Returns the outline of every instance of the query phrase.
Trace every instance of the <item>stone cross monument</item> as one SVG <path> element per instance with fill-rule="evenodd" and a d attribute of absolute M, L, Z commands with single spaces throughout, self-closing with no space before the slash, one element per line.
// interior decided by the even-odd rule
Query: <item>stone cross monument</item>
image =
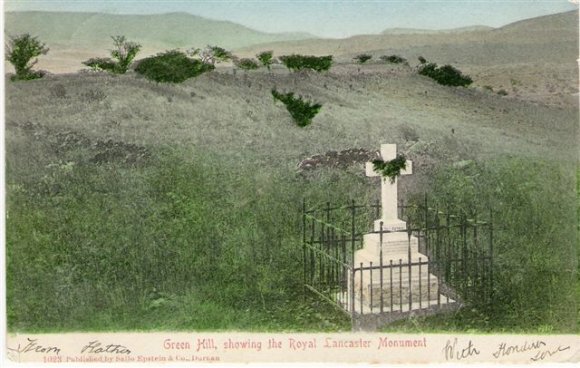
<path fill-rule="evenodd" d="M 354 267 L 360 270 L 356 272 L 353 283 L 350 287 L 355 299 L 354 308 L 357 313 L 362 311 L 378 313 L 381 302 L 387 301 L 389 305 L 385 308 L 383 304 L 383 311 L 389 312 L 396 311 L 408 311 L 438 304 L 439 295 L 438 280 L 424 263 L 418 264 L 419 260 L 423 262 L 429 261 L 427 255 L 420 253 L 418 247 L 418 237 L 407 233 L 406 222 L 398 218 L 397 180 L 391 183 L 390 178 L 381 178 L 381 195 L 382 209 L 381 218 L 374 222 L 374 231 L 363 235 L 363 247 L 354 253 Z M 382 160 L 389 161 L 396 158 L 396 144 L 383 144 L 380 151 Z M 366 176 L 375 177 L 381 175 L 374 172 L 374 166 L 370 162 L 366 164 Z M 406 161 L 406 169 L 401 171 L 401 175 L 412 174 L 412 168 L 411 161 Z"/>
<path fill-rule="evenodd" d="M 383 230 L 391 231 L 406 230 L 406 223 L 398 218 L 398 183 L 396 177 L 392 184 L 389 178 L 383 177 L 381 180 L 381 197 L 382 217 L 374 222 L 374 231 L 380 231 L 380 223 L 383 222 Z M 381 158 L 385 161 L 389 161 L 396 158 L 396 144 L 382 144 L 380 150 Z M 367 162 L 365 167 L 366 171 L 366 176 L 372 177 L 381 176 L 374 171 L 374 166 L 372 162 Z M 407 175 L 412 173 L 412 162 L 407 160 L 406 163 L 406 169 L 401 171 L 401 175 Z"/>

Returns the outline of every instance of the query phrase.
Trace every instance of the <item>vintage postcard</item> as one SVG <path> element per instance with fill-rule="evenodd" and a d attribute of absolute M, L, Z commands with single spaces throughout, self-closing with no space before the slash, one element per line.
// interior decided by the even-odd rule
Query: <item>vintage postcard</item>
<path fill-rule="evenodd" d="M 578 239 L 579 22 L 577 1 L 412 0 L 406 1 L 271 0 L 213 1 L 28 1 L 8 0 L 3 3 L 4 48 L 2 170 L 3 208 L 2 366 L 148 363 L 152 365 L 279 363 L 306 364 L 551 363 L 580 361 Z"/>

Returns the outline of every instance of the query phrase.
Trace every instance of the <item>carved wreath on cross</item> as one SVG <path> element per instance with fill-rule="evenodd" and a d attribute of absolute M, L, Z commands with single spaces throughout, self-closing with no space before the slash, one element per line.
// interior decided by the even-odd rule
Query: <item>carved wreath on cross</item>
<path fill-rule="evenodd" d="M 389 161 L 385 161 L 381 159 L 377 159 L 372 161 L 374 171 L 384 177 L 388 177 L 392 185 L 396 178 L 400 176 L 401 170 L 406 170 L 406 160 L 405 156 L 401 154 L 397 154 L 395 158 Z"/>

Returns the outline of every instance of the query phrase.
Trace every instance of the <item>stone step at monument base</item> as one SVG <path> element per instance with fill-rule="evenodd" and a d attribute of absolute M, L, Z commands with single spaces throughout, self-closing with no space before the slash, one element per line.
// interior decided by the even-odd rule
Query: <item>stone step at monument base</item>
<path fill-rule="evenodd" d="M 383 252 L 383 267 L 388 266 L 390 267 L 390 262 L 391 260 L 394 268 L 398 268 L 400 259 L 403 267 L 408 266 L 409 262 L 414 263 L 422 262 L 421 268 L 427 269 L 427 263 L 429 260 L 427 256 L 417 251 L 412 251 L 410 255 L 407 250 L 400 252 Z M 362 262 L 363 267 L 369 267 L 371 261 L 374 267 L 380 265 L 380 254 L 375 254 L 374 252 L 370 252 L 364 249 L 362 249 L 355 252 L 354 261 L 354 267 L 358 268 Z M 419 265 L 412 265 L 412 267 L 419 267 Z"/>
<path fill-rule="evenodd" d="M 390 305 L 390 301 L 384 301 L 382 311 L 380 307 L 380 300 L 378 306 L 374 305 L 372 306 L 364 301 L 361 304 L 361 299 L 357 297 L 354 298 L 354 312 L 357 314 L 378 314 L 385 313 L 406 312 L 422 310 L 432 308 L 443 308 L 457 303 L 457 301 L 443 294 L 439 294 L 439 298 L 430 299 L 430 300 L 413 301 L 409 307 L 408 301 L 401 304 L 394 304 Z M 339 293 L 336 299 L 341 307 L 349 311 L 351 311 L 352 304 L 350 303 L 350 299 L 347 295 L 347 293 Z"/>
<path fill-rule="evenodd" d="M 409 278 L 416 281 L 420 278 L 425 285 L 428 281 L 433 282 L 437 282 L 437 276 L 435 276 L 426 264 L 416 264 L 409 266 L 409 264 L 393 264 L 392 268 L 388 263 L 383 264 L 382 271 L 379 263 L 373 263 L 373 270 L 368 269 L 370 263 L 363 263 L 363 268 L 361 272 L 360 267 L 355 268 L 356 271 L 354 277 L 356 284 L 360 283 L 361 278 L 363 283 L 367 284 L 371 283 L 380 283 L 381 276 L 384 284 L 389 283 L 392 276 L 393 282 L 398 282 L 400 281 L 407 282 Z"/>
<path fill-rule="evenodd" d="M 397 232 L 393 233 L 382 233 L 382 244 L 383 254 L 388 253 L 399 253 L 408 252 L 409 246 L 410 246 L 412 254 L 418 252 L 418 238 L 414 236 L 411 236 L 410 241 L 406 232 Z M 363 234 L 363 248 L 356 252 L 364 251 L 379 256 L 381 245 L 381 234 L 377 233 Z"/>
<path fill-rule="evenodd" d="M 439 293 L 439 290 L 437 280 L 433 281 L 431 279 L 428 285 L 426 281 L 419 284 L 418 280 L 412 280 L 410 289 L 408 281 L 406 282 L 397 283 L 393 282 L 392 289 L 390 284 L 383 283 L 382 290 L 380 283 L 369 285 L 365 293 L 363 289 L 363 300 L 367 301 L 367 305 L 372 305 L 374 308 L 380 306 L 382 297 L 383 304 L 391 304 L 391 299 L 393 304 L 407 304 L 410 302 L 408 301 L 417 302 L 432 300 L 436 300 Z M 355 291 L 355 295 L 360 297 L 359 293 Z"/>

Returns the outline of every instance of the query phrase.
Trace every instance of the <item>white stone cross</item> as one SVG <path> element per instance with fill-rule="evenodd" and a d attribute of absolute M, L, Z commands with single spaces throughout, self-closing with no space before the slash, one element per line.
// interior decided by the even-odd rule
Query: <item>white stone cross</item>
<path fill-rule="evenodd" d="M 406 222 L 398 219 L 398 190 L 396 177 L 393 183 L 386 177 L 381 177 L 381 199 L 382 217 L 374 222 L 374 231 L 380 231 L 380 223 L 383 222 L 383 230 L 392 231 L 406 230 Z M 380 154 L 383 161 L 389 161 L 396 158 L 396 144 L 381 144 Z M 365 167 L 367 176 L 372 177 L 380 176 L 380 174 L 374 171 L 374 166 L 372 162 L 367 162 Z M 405 170 L 401 170 L 401 175 L 407 175 L 412 173 L 412 162 L 407 159 Z"/>

